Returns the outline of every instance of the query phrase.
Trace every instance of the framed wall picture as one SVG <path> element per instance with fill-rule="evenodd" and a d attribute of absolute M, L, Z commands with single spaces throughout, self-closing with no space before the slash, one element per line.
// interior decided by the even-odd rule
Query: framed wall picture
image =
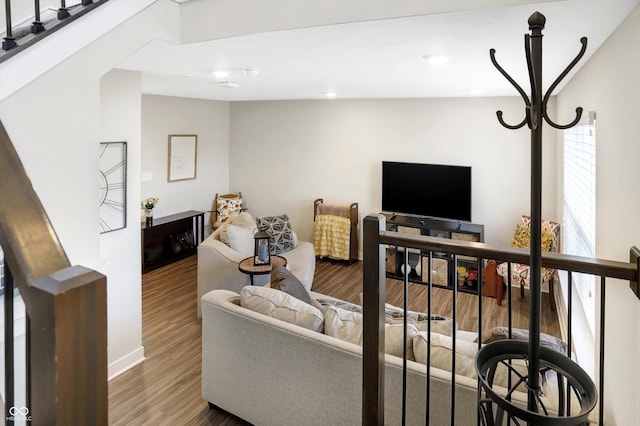
<path fill-rule="evenodd" d="M 127 182 L 127 142 L 100 142 L 99 163 L 99 193 L 100 233 L 104 233 L 126 228 Z"/>
<path fill-rule="evenodd" d="M 197 135 L 169 135 L 168 148 L 168 182 L 187 180 L 196 178 L 197 151 Z"/>

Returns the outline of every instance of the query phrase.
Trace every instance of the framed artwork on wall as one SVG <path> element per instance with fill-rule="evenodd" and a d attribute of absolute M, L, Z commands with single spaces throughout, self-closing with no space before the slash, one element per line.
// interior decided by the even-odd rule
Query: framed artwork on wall
<path fill-rule="evenodd" d="M 197 135 L 169 135 L 168 148 L 168 182 L 172 182 L 185 180 L 196 179 L 197 149 Z"/>
<path fill-rule="evenodd" d="M 100 233 L 104 233 L 126 228 L 127 174 L 127 142 L 100 142 L 99 167 L 100 167 L 99 180 L 100 222 Z"/>

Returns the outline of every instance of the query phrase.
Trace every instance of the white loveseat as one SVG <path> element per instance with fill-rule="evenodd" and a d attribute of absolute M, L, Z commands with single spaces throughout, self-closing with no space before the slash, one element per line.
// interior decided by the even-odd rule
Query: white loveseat
<path fill-rule="evenodd" d="M 238 266 L 239 262 L 251 255 L 253 248 L 252 230 L 249 234 L 249 240 L 238 243 L 238 247 L 245 247 L 244 252 L 236 250 L 221 240 L 221 236 L 225 229 L 226 224 L 216 230 L 198 246 L 197 273 L 197 316 L 201 317 L 201 306 L 199 302 L 203 295 L 214 289 L 226 289 L 239 293 L 243 286 L 250 285 L 250 279 L 248 275 L 239 271 Z M 313 244 L 309 242 L 298 241 L 294 232 L 294 238 L 296 242 L 296 247 L 279 255 L 287 259 L 287 267 L 300 281 L 307 291 L 311 291 L 315 269 L 315 253 Z M 261 277 L 256 275 L 255 280 L 256 284 L 264 284 L 269 282 L 268 275 Z M 238 220 L 256 221 L 246 212 L 241 214 Z"/>
<path fill-rule="evenodd" d="M 202 300 L 202 396 L 206 401 L 255 425 L 361 425 L 362 377 L 362 348 L 355 344 L 241 307 L 241 295 L 230 291 L 217 290 L 205 294 Z M 423 425 L 425 420 L 426 365 L 407 360 L 407 425 Z M 385 384 L 385 425 L 401 425 L 402 359 L 392 355 L 386 355 Z M 451 373 L 431 366 L 430 382 L 431 386 L 431 425 L 450 424 Z M 456 394 L 455 425 L 476 425 L 477 379 L 456 375 Z M 514 392 L 513 399 L 521 401 L 525 394 Z M 311 292 L 312 298 L 327 297 Z M 461 339 L 469 338 L 462 335 L 458 332 Z"/>

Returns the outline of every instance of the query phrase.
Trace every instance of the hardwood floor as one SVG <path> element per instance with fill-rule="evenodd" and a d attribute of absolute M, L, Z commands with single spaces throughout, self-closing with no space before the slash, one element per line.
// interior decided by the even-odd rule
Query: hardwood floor
<path fill-rule="evenodd" d="M 200 397 L 201 349 L 201 322 L 196 317 L 196 255 L 178 262 L 143 275 L 142 293 L 143 343 L 146 358 L 144 362 L 109 382 L 109 424 L 116 425 L 246 425 L 247 423 L 225 413 L 209 409 L 208 404 Z"/>
<path fill-rule="evenodd" d="M 146 357 L 144 362 L 109 382 L 109 423 L 113 425 L 246 425 L 247 423 L 228 414 L 209 407 L 200 395 L 201 349 L 201 322 L 196 317 L 196 257 L 194 256 L 163 268 L 144 274 L 142 286 L 143 343 Z M 359 304 L 359 294 L 362 290 L 362 261 L 349 266 L 339 262 L 324 260 L 317 263 L 313 287 L 314 291 Z M 477 296 L 460 293 L 458 299 L 458 324 L 461 329 L 474 330 L 478 312 Z M 507 324 L 507 302 L 499 307 L 492 298 L 483 298 L 483 329 Z M 520 328 L 528 328 L 528 294 L 521 300 L 518 292 L 513 291 L 513 326 Z M 432 303 L 434 312 L 451 317 L 451 291 L 435 288 Z M 543 294 L 542 331 L 559 337 L 559 325 Z M 414 310 L 426 310 L 426 286 L 410 284 L 409 309 Z M 387 280 L 387 302 L 401 306 L 402 282 Z"/>
<path fill-rule="evenodd" d="M 316 272 L 312 289 L 317 292 L 330 295 L 346 301 L 359 304 L 359 294 L 362 290 L 362 262 L 357 262 L 350 266 L 340 262 L 328 260 L 323 260 L 316 263 Z M 460 330 L 477 331 L 478 313 L 478 296 L 458 291 L 457 316 L 457 322 Z M 506 295 L 501 305 L 497 305 L 495 298 L 483 297 L 482 316 L 482 327 L 483 331 L 493 327 L 508 325 L 508 303 Z M 512 324 L 514 328 L 528 329 L 529 323 L 529 316 L 528 291 L 525 291 L 525 296 L 521 299 L 519 290 L 514 287 L 512 293 Z M 543 293 L 541 303 L 542 307 L 541 318 L 541 331 L 554 336 L 561 337 L 560 328 L 556 313 L 551 310 L 547 299 L 549 293 Z M 453 292 L 447 289 L 433 288 L 432 307 L 433 312 L 445 316 L 452 317 L 453 297 Z M 424 285 L 409 283 L 409 309 L 423 312 L 427 310 L 427 299 L 428 287 Z M 395 280 L 387 279 L 386 285 L 387 289 L 386 302 L 396 306 L 403 306 L 403 282 Z"/>

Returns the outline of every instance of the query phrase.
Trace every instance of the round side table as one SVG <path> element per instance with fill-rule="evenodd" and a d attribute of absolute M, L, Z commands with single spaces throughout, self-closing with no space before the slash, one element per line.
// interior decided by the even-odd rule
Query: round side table
<path fill-rule="evenodd" d="M 277 255 L 271 255 L 271 263 L 264 265 L 254 265 L 254 256 L 249 257 L 244 259 L 239 263 L 238 267 L 239 271 L 249 275 L 251 285 L 255 285 L 253 279 L 254 275 L 263 275 L 270 274 L 272 270 L 274 265 L 278 265 L 286 267 L 287 263 L 287 259 L 281 256 Z"/>

